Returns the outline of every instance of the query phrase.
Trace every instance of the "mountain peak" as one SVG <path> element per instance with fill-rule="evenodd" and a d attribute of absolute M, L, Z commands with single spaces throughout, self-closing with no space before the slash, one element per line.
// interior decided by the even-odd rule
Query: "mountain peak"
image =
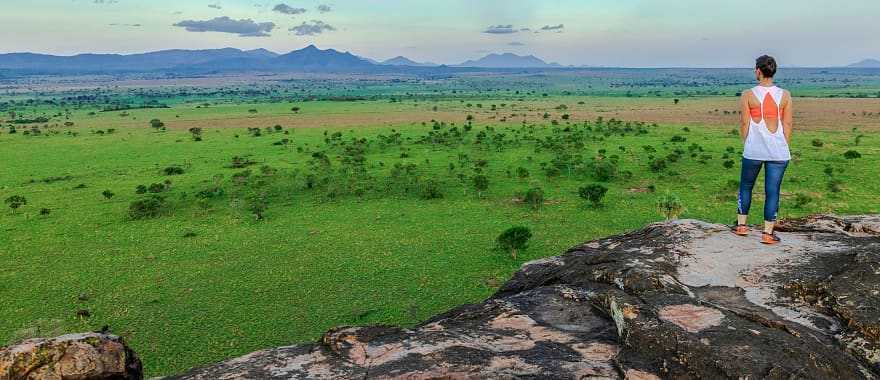
<path fill-rule="evenodd" d="M 864 59 L 864 60 L 848 65 L 848 67 L 859 68 L 880 68 L 880 60 L 874 59 Z"/>
<path fill-rule="evenodd" d="M 477 60 L 470 60 L 456 66 L 467 67 L 494 68 L 540 68 L 559 67 L 555 64 L 550 64 L 532 55 L 522 56 L 508 52 L 503 53 L 493 53 L 489 54 L 484 57 Z"/>

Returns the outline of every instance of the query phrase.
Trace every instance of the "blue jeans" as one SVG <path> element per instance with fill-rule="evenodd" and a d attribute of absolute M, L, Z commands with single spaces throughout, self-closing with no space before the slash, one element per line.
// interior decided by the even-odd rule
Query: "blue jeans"
<path fill-rule="evenodd" d="M 776 220 L 779 206 L 780 194 L 780 189 L 784 173 L 788 165 L 789 161 L 760 161 L 743 158 L 739 190 L 737 214 L 742 215 L 748 215 L 751 204 L 752 194 L 753 187 L 760 172 L 762 165 L 766 167 L 765 174 L 765 193 L 764 216 L 765 221 L 771 222 Z"/>

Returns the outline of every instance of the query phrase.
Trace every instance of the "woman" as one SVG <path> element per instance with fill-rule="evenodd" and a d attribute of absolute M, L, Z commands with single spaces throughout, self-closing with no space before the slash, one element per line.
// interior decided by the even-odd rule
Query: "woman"
<path fill-rule="evenodd" d="M 755 75 L 759 85 L 742 94 L 742 115 L 740 133 L 744 145 L 738 201 L 737 220 L 734 232 L 741 236 L 747 236 L 750 230 L 746 224 L 751 202 L 753 188 L 761 167 L 765 166 L 765 185 L 764 228 L 761 242 L 765 244 L 777 244 L 782 240 L 773 232 L 779 205 L 781 183 L 785 171 L 791 158 L 789 149 L 789 145 L 792 129 L 792 100 L 789 92 L 774 85 L 773 78 L 777 70 L 775 58 L 765 55 L 756 60 Z"/>

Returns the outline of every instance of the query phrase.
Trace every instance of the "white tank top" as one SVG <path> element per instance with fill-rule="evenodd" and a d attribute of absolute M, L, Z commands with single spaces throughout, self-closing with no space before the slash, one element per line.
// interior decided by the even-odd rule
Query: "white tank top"
<path fill-rule="evenodd" d="M 782 122 L 782 110 L 781 103 L 785 92 L 780 88 L 775 86 L 771 87 L 757 86 L 751 90 L 757 99 L 760 105 L 762 116 L 760 121 L 756 123 L 749 114 L 749 131 L 744 146 L 743 157 L 751 160 L 768 161 L 786 161 L 791 159 L 788 143 L 785 138 Z M 767 127 L 764 112 L 764 103 L 767 93 L 776 104 L 779 114 L 777 115 L 778 125 L 775 132 L 771 132 Z"/>

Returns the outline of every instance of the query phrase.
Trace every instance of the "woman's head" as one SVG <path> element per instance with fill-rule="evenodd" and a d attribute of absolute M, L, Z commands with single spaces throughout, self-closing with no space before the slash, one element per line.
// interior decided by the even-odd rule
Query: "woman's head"
<path fill-rule="evenodd" d="M 773 78 L 776 73 L 777 69 L 777 65 L 776 60 L 772 57 L 768 55 L 764 55 L 756 59 L 756 76 L 758 80 L 766 78 Z"/>

